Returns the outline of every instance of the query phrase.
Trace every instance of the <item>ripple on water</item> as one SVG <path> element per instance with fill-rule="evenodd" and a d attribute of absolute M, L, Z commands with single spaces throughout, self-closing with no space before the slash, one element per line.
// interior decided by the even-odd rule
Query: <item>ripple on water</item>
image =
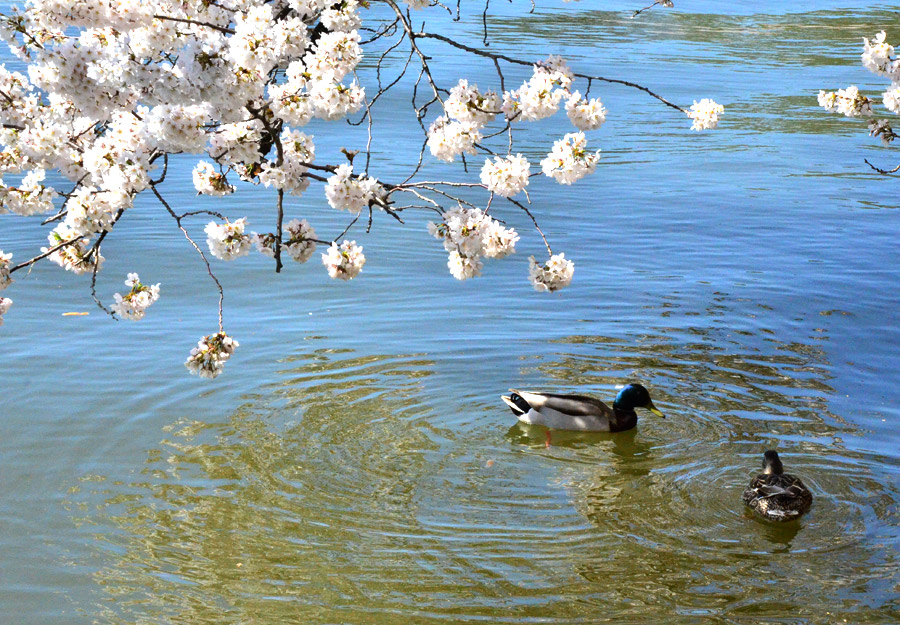
<path fill-rule="evenodd" d="M 840 438 L 853 435 L 837 416 L 827 413 L 828 369 L 823 353 L 807 346 L 730 341 L 669 328 L 631 341 L 582 336 L 564 340 L 553 359 L 525 361 L 528 377 L 536 370 L 562 386 L 592 388 L 601 396 L 612 395 L 624 376 L 646 381 L 668 419 L 643 415 L 636 430 L 618 434 L 553 432 L 550 448 L 541 427 L 497 425 L 512 416 L 500 405 L 462 396 L 458 401 L 482 413 L 470 428 L 446 428 L 446 397 L 436 406 L 430 390 L 442 377 L 436 364 L 423 355 L 360 356 L 349 350 L 320 350 L 285 362 L 279 380 L 248 400 L 227 422 L 208 424 L 186 419 L 172 425 L 140 475 L 129 484 L 86 480 L 71 503 L 101 507 L 85 519 L 100 528 L 105 566 L 95 575 L 105 595 L 99 622 L 292 623 L 299 617 L 316 622 L 376 623 L 529 622 L 563 623 L 630 622 L 813 622 L 847 616 L 854 622 L 887 623 L 898 598 L 897 466 L 884 458 L 845 451 Z M 779 447 L 788 470 L 802 476 L 816 496 L 811 513 L 796 524 L 770 524 L 745 512 L 739 497 L 769 446 Z"/>
<path fill-rule="evenodd" d="M 560 342 L 573 348 L 539 367 L 564 385 L 611 387 L 625 377 L 645 381 L 668 418 L 663 422 L 642 414 L 637 430 L 619 435 L 552 433 L 553 448 L 539 453 L 566 463 L 564 482 L 577 508 L 597 529 L 578 566 L 581 575 L 602 589 L 603 603 L 613 602 L 623 616 L 645 614 L 652 604 L 667 598 L 683 606 L 721 616 L 773 618 L 793 612 L 802 621 L 819 619 L 828 608 L 836 614 L 870 604 L 872 591 L 884 587 L 881 606 L 896 605 L 898 594 L 897 463 L 890 458 L 847 451 L 840 442 L 850 428 L 827 410 L 829 368 L 823 352 L 811 346 L 787 344 L 736 345 L 707 330 L 700 337 L 670 329 L 640 336 L 640 346 L 624 350 L 620 340 L 601 337 L 571 337 Z M 816 496 L 811 513 L 798 522 L 779 524 L 764 521 L 743 508 L 739 497 L 752 475 L 759 472 L 763 450 L 774 447 L 780 450 L 788 472 L 801 476 Z M 522 425 L 510 431 L 510 441 L 540 451 L 544 434 Z M 855 614 L 855 618 L 882 623 L 887 612 Z"/>

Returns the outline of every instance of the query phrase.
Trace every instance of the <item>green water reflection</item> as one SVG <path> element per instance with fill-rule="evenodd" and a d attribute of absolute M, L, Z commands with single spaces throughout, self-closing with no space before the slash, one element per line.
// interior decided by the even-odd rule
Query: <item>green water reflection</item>
<path fill-rule="evenodd" d="M 561 352 L 536 367 L 560 385 L 611 388 L 625 376 L 648 380 L 670 418 L 641 420 L 636 430 L 620 434 L 554 433 L 548 448 L 544 429 L 513 424 L 503 405 L 485 407 L 478 426 L 465 433 L 438 427 L 442 417 L 431 399 L 437 363 L 416 355 L 360 357 L 348 350 L 322 350 L 286 363 L 281 380 L 219 424 L 185 420 L 173 423 L 137 478 L 128 484 L 87 477 L 69 504 L 78 520 L 96 525 L 104 564 L 95 577 L 103 592 L 96 618 L 103 623 L 373 623 L 502 622 L 592 623 L 597 622 L 825 622 L 886 623 L 895 621 L 898 598 L 897 468 L 885 459 L 846 451 L 840 441 L 847 427 L 827 411 L 828 363 L 817 345 L 768 341 L 757 351 L 699 328 L 665 329 L 625 343 L 620 339 L 574 335 L 558 343 Z M 798 523 L 774 526 L 744 513 L 739 497 L 765 446 L 778 446 L 791 469 L 805 478 L 817 497 L 811 514 Z"/>

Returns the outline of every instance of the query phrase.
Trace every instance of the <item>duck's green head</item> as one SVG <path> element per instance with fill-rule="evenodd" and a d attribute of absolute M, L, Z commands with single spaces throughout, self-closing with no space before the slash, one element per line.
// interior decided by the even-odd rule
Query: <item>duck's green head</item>
<path fill-rule="evenodd" d="M 764 474 L 783 474 L 783 465 L 776 451 L 772 450 L 767 450 L 764 454 L 763 464 Z"/>
<path fill-rule="evenodd" d="M 632 411 L 637 407 L 646 409 L 660 417 L 665 418 L 664 414 L 655 407 L 646 388 L 640 384 L 635 383 L 624 386 L 617 395 L 613 404 L 613 408 L 627 412 Z"/>

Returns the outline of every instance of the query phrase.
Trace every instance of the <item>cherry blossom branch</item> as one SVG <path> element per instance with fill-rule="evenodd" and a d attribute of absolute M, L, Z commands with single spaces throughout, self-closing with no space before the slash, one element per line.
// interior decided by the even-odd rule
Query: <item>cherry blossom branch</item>
<path fill-rule="evenodd" d="M 74 238 L 70 240 L 64 241 L 46 250 L 40 254 L 30 259 L 9 268 L 9 273 L 13 273 L 31 265 L 51 255 L 57 251 L 62 249 L 79 241 L 88 238 L 85 234 Z"/>
<path fill-rule="evenodd" d="M 355 278 L 365 261 L 361 247 L 343 238 L 365 218 L 371 232 L 377 207 L 402 224 L 401 211 L 417 209 L 440 215 L 440 222 L 429 227 L 449 252 L 449 272 L 460 281 L 478 275 L 484 258 L 500 258 L 512 252 L 519 235 L 499 218 L 499 198 L 524 193 L 509 203 L 527 214 L 552 257 L 544 265 L 530 264 L 529 278 L 536 289 L 554 291 L 569 284 L 575 266 L 561 254 L 555 256 L 531 206 L 527 186 L 532 163 L 513 151 L 513 138 L 524 132 L 514 119 L 538 120 L 556 112 L 564 95 L 569 119 L 580 131 L 597 129 L 606 117 L 599 99 L 575 98 L 569 78 L 586 79 L 588 94 L 594 81 L 634 88 L 695 119 L 695 130 L 714 127 L 720 107 L 709 99 L 695 104 L 690 113 L 647 88 L 631 81 L 571 72 L 559 56 L 541 64 L 490 50 L 489 0 L 481 0 L 482 47 L 471 46 L 412 22 L 410 9 L 425 4 L 441 7 L 458 22 L 463 2 L 445 1 L 381 0 L 391 8 L 374 30 L 361 28 L 358 6 L 369 7 L 368 1 L 309 3 L 307 13 L 295 2 L 265 0 L 232 9 L 225 0 L 204 0 L 203 4 L 225 10 L 222 18 L 201 13 L 169 15 L 163 7 L 147 27 L 161 32 L 160 44 L 146 53 L 117 54 L 129 35 L 115 31 L 102 35 L 116 44 L 97 54 L 112 70 L 102 81 L 91 75 L 64 75 L 44 90 L 51 107 L 30 107 L 28 100 L 35 91 L 28 78 L 4 69 L 0 102 L 8 113 L 6 139 L 13 148 L 46 146 L 45 167 L 35 168 L 20 189 L 11 189 L 10 210 L 24 215 L 57 213 L 43 223 L 66 220 L 50 234 L 51 249 L 8 270 L 14 272 L 47 257 L 82 275 L 91 269 L 91 295 L 99 307 L 115 318 L 134 318 L 119 300 L 109 311 L 96 294 L 101 245 L 126 210 L 133 206 L 134 190 L 149 187 L 203 262 L 218 291 L 219 335 L 204 336 L 186 363 L 191 372 L 214 378 L 238 343 L 223 334 L 224 288 L 212 269 L 210 256 L 227 260 L 246 255 L 253 244 L 275 260 L 276 274 L 283 269 L 285 250 L 297 261 L 307 261 L 317 245 L 339 244 L 323 255 L 329 276 L 345 280 Z M 274 233 L 245 233 L 246 217 L 231 222 L 219 212 L 199 209 L 176 213 L 162 194 L 170 153 L 198 153 L 204 145 L 212 163 L 202 159 L 193 170 L 194 187 L 201 195 L 224 196 L 239 190 L 227 178 L 239 176 L 244 183 L 274 187 Z M 412 84 L 409 105 L 425 136 L 412 172 L 397 185 L 376 180 L 368 174 L 375 159 L 377 106 L 388 92 Z M 311 137 L 298 130 L 312 118 L 367 126 L 365 169 L 352 167 L 360 149 L 341 148 L 351 166 L 307 163 L 316 151 Z M 285 194 L 302 195 L 313 181 L 326 183 L 325 194 L 331 207 L 350 211 L 352 220 L 333 242 L 321 241 L 307 221 L 285 222 Z M 556 181 L 567 185 L 594 171 L 598 156 L 587 151 L 584 132 L 575 132 L 556 142 L 541 169 Z M 483 94 L 463 79 L 450 90 L 441 87 L 440 56 L 428 56 L 431 47 L 467 62 L 493 63 L 503 95 Z M 84 30 L 76 17 L 54 9 L 62 35 L 38 29 L 29 36 L 30 21 L 21 20 L 14 43 L 39 67 L 46 59 L 26 38 L 43 40 L 51 53 L 75 54 L 68 48 Z M 437 159 L 456 162 L 467 175 L 479 159 L 485 162 L 473 183 L 422 179 L 428 148 Z M 512 66 L 535 67 L 534 90 L 545 85 L 548 99 L 532 107 L 530 87 L 509 94 L 504 74 Z M 210 216 L 221 222 L 207 225 L 208 251 L 191 237 L 183 221 L 190 216 Z M 41 183 L 45 169 L 82 177 L 68 195 Z M 202 52 L 189 45 L 193 33 L 214 33 L 228 52 Z M 365 93 L 357 69 L 362 56 L 360 44 L 378 47 L 363 77 L 378 87 Z M 157 70 L 181 68 L 192 68 L 160 83 Z M 135 296 L 145 286 L 129 273 Z M 439 107 L 439 118 L 429 130 L 425 122 Z M 35 0 L 26 15 L 41 11 L 42 0 Z M 144 0 L 141 11 L 166 3 Z M 234 90 L 227 76 L 237 76 L 241 86 Z M 9 148 L 3 162 L 12 162 L 17 152 Z M 156 175 L 154 161 L 163 158 L 162 172 Z M 365 107 L 357 122 L 346 119 Z M 360 42 L 362 30 L 373 35 Z"/>
<path fill-rule="evenodd" d="M 95 256 L 95 266 L 99 257 L 99 248 L 103 241 L 124 213 L 125 209 L 123 206 L 117 212 L 113 219 L 112 223 L 100 233 L 97 240 L 91 248 L 83 255 L 83 259 L 87 261 L 93 256 Z"/>
<path fill-rule="evenodd" d="M 67 211 L 66 206 L 72 194 L 81 187 L 82 183 L 88 176 L 88 174 L 84 174 L 75 184 L 75 185 L 68 194 L 64 194 L 66 198 L 57 214 L 42 221 L 40 225 L 46 225 L 63 218 L 67 215 Z"/>
<path fill-rule="evenodd" d="M 159 15 L 157 14 L 152 17 L 160 20 L 167 21 L 171 21 L 206 27 L 216 30 L 225 34 L 235 35 L 235 31 L 229 28 L 220 26 L 212 23 L 196 20 L 171 16 Z"/>
<path fill-rule="evenodd" d="M 528 66 L 534 66 L 533 62 L 518 59 L 502 54 L 489 52 L 460 43 L 440 34 L 421 31 L 411 35 L 416 38 L 436 39 L 456 48 L 470 53 L 497 61 L 501 60 L 513 64 Z M 687 114 L 687 110 L 671 102 L 648 88 L 636 83 L 620 79 L 609 78 L 578 73 L 573 73 L 574 76 L 585 79 L 627 86 L 644 92 L 666 105 L 683 113 Z"/>

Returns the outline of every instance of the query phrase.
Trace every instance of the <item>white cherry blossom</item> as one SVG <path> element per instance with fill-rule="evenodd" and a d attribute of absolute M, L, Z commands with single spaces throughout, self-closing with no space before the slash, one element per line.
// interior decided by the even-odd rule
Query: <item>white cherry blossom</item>
<path fill-rule="evenodd" d="M 481 93 L 476 85 L 470 86 L 467 80 L 461 79 L 457 85 L 450 90 L 450 94 L 443 104 L 447 116 L 459 122 L 470 122 L 482 126 L 493 120 L 500 109 L 502 103 L 500 97 L 494 92 Z"/>
<path fill-rule="evenodd" d="M 225 174 L 215 171 L 213 164 L 206 161 L 199 161 L 195 167 L 192 174 L 193 182 L 194 186 L 198 193 L 213 196 L 222 196 L 234 193 L 235 187 L 228 183 Z"/>
<path fill-rule="evenodd" d="M 208 223 L 205 229 L 207 235 L 207 243 L 211 254 L 217 258 L 228 261 L 247 255 L 251 246 L 251 239 L 244 231 L 248 223 L 245 217 L 232 221 L 227 221 L 222 224 L 213 221 Z"/>
<path fill-rule="evenodd" d="M 475 277 L 480 276 L 483 267 L 483 263 L 478 256 L 472 257 L 464 256 L 454 249 L 449 255 L 447 264 L 451 275 L 458 280 L 464 280 Z"/>
<path fill-rule="evenodd" d="M 427 144 L 431 152 L 435 157 L 448 162 L 453 162 L 458 155 L 465 154 L 475 154 L 475 144 L 482 139 L 479 123 L 452 121 L 446 116 L 437 119 L 432 123 L 428 133 Z"/>
<path fill-rule="evenodd" d="M 13 256 L 11 253 L 5 254 L 0 249 L 0 291 L 1 291 L 8 287 L 13 281 L 10 274 L 10 262 Z"/>
<path fill-rule="evenodd" d="M 224 364 L 233 354 L 239 343 L 224 332 L 220 332 L 203 337 L 198 343 L 197 347 L 192 349 L 185 365 L 191 373 L 204 378 L 214 378 L 221 374 L 224 369 Z"/>
<path fill-rule="evenodd" d="M 519 237 L 513 228 L 508 229 L 479 209 L 460 208 L 444 212 L 443 223 L 429 223 L 428 228 L 431 235 L 442 240 L 445 248 L 449 253 L 448 267 L 455 278 L 462 280 L 480 275 L 483 265 L 480 257 L 501 258 L 514 252 Z"/>
<path fill-rule="evenodd" d="M 587 175 L 593 173 L 600 158 L 600 151 L 592 153 L 587 150 L 587 141 L 585 136 L 582 132 L 566 134 L 562 139 L 556 141 L 551 152 L 541 163 L 543 173 L 561 184 L 570 185 Z"/>
<path fill-rule="evenodd" d="M 900 62 L 896 59 L 892 58 L 895 52 L 894 47 L 886 42 L 886 35 L 885 31 L 880 31 L 871 41 L 867 38 L 863 38 L 864 46 L 863 52 L 861 56 L 862 63 L 865 68 L 878 75 L 885 76 L 896 82 L 900 80 Z"/>
<path fill-rule="evenodd" d="M 582 97 L 579 91 L 575 91 L 568 98 L 565 106 L 568 117 L 575 127 L 583 131 L 595 130 L 601 127 L 605 123 L 607 110 L 603 106 L 600 98 L 593 98 L 589 100 Z"/>
<path fill-rule="evenodd" d="M 867 97 L 859 92 L 857 87 L 852 85 L 844 89 L 840 89 L 836 92 L 832 93 L 821 91 L 818 96 L 818 103 L 829 112 L 836 112 L 844 115 L 848 117 L 853 117 L 868 116 L 872 115 L 871 100 Z"/>
<path fill-rule="evenodd" d="M 11 211 L 20 215 L 26 216 L 48 212 L 53 209 L 53 201 L 57 195 L 53 189 L 41 184 L 45 177 L 44 169 L 36 169 L 29 172 L 17 186 L 7 186 L 0 180 L 0 212 Z"/>
<path fill-rule="evenodd" d="M 496 156 L 493 161 L 486 159 L 481 171 L 480 180 L 491 191 L 505 197 L 512 197 L 524 189 L 527 185 L 530 172 L 530 163 L 520 154 L 505 158 Z"/>
<path fill-rule="evenodd" d="M 529 278 L 536 291 L 553 292 L 570 285 L 574 272 L 574 263 L 566 259 L 564 254 L 557 254 L 551 256 L 547 262 L 542 265 L 538 263 L 532 255 L 529 260 Z"/>
<path fill-rule="evenodd" d="M 125 285 L 132 288 L 124 296 L 119 293 L 114 294 L 115 302 L 112 306 L 112 311 L 125 319 L 136 321 L 143 318 L 148 307 L 159 299 L 160 287 L 158 283 L 154 285 L 145 285 L 141 283 L 138 273 L 128 273 Z"/>
<path fill-rule="evenodd" d="M 287 251 L 293 260 L 299 263 L 305 263 L 312 255 L 316 246 L 316 233 L 306 220 L 293 219 L 284 226 L 284 232 L 286 236 L 283 236 L 282 249 Z M 275 257 L 276 236 L 272 233 L 262 234 L 252 233 L 252 242 L 260 253 L 270 257 Z"/>
<path fill-rule="evenodd" d="M 900 114 L 900 84 L 896 83 L 892 84 L 890 89 L 883 93 L 883 104 L 888 110 L 896 114 Z"/>
<path fill-rule="evenodd" d="M 724 107 L 710 99 L 706 98 L 699 101 L 695 101 L 691 107 L 688 116 L 693 120 L 691 129 L 697 131 L 717 128 L 719 116 L 724 112 Z"/>
<path fill-rule="evenodd" d="M 10 308 L 13 302 L 11 298 L 0 297 L 0 327 L 3 323 L 3 316 Z"/>
<path fill-rule="evenodd" d="M 354 177 L 352 165 L 342 164 L 337 169 L 334 175 L 329 178 L 325 188 L 326 197 L 330 206 L 337 209 L 358 213 L 375 197 L 381 192 L 381 188 L 376 179 L 370 178 L 365 174 Z"/>
<path fill-rule="evenodd" d="M 49 255 L 49 259 L 63 268 L 76 274 L 88 273 L 100 268 L 105 258 L 97 251 L 91 252 L 91 244 L 89 239 L 72 230 L 66 223 L 61 223 L 48 236 L 49 246 L 40 248 L 43 253 L 49 252 L 51 249 L 58 248 Z"/>
<path fill-rule="evenodd" d="M 345 241 L 339 246 L 333 241 L 327 252 L 322 254 L 322 259 L 329 275 L 332 279 L 350 280 L 358 275 L 366 261 L 365 257 L 362 251 L 362 246 L 358 246 L 355 241 Z"/>

